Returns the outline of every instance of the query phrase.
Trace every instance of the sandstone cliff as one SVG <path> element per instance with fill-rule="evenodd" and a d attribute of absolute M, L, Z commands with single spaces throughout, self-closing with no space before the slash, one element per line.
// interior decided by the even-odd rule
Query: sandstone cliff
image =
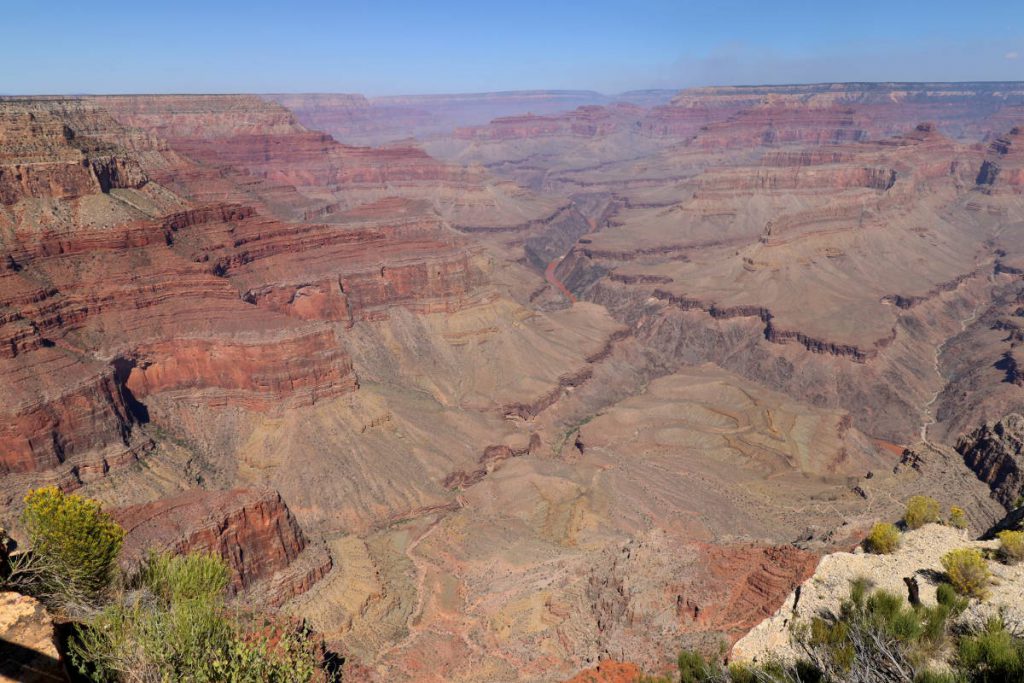
<path fill-rule="evenodd" d="M 333 561 L 326 549 L 310 543 L 278 493 L 270 490 L 234 489 L 221 492 L 195 490 L 149 503 L 113 510 L 112 515 L 127 531 L 121 562 L 129 573 L 140 565 L 149 552 L 203 552 L 216 554 L 226 561 L 232 573 L 232 585 L 235 590 L 259 590 L 262 583 L 274 590 L 263 596 L 272 607 L 304 591 L 330 571 Z"/>

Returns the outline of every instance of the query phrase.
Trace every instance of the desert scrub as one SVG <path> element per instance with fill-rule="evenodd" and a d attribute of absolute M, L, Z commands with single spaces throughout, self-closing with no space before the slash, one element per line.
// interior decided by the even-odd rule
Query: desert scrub
<path fill-rule="evenodd" d="M 951 615 L 956 616 L 965 610 L 968 605 L 968 601 L 957 593 L 955 588 L 951 584 L 946 582 L 942 582 L 937 586 L 936 593 L 936 600 L 938 605 L 946 607 Z"/>
<path fill-rule="evenodd" d="M 940 518 L 940 505 L 936 499 L 925 496 L 913 496 L 907 501 L 903 520 L 909 530 L 917 529 L 928 523 L 938 522 Z"/>
<path fill-rule="evenodd" d="M 97 605 L 116 577 L 116 561 L 123 543 L 124 530 L 105 513 L 97 501 L 65 493 L 55 486 L 33 490 L 25 497 L 25 508 L 21 516 L 21 523 L 28 537 L 30 551 L 12 560 L 11 575 L 8 580 L 12 588 L 36 597 L 53 610 L 68 611 Z"/>
<path fill-rule="evenodd" d="M 959 594 L 980 598 L 985 597 L 991 577 L 987 564 L 982 554 L 974 548 L 959 548 L 946 553 L 941 559 L 941 563 L 947 574 L 949 581 Z"/>
<path fill-rule="evenodd" d="M 305 628 L 248 618 L 227 607 L 228 566 L 217 556 L 192 553 L 185 556 L 151 555 L 142 571 L 130 583 L 127 590 L 87 623 L 79 626 L 68 644 L 72 661 L 78 671 L 95 681 L 178 681 L 252 683 L 287 683 L 334 679 L 322 667 L 319 645 Z"/>
<path fill-rule="evenodd" d="M 1024 531 L 1014 531 L 1008 530 L 997 533 L 997 537 L 1000 542 L 1000 546 L 998 552 L 999 559 L 1006 564 L 1016 564 L 1024 559 Z"/>
<path fill-rule="evenodd" d="M 899 546 L 901 540 L 899 531 L 894 525 L 889 523 L 879 522 L 874 525 L 864 542 L 864 546 L 867 551 L 877 554 L 888 554 L 894 552 Z"/>
<path fill-rule="evenodd" d="M 820 612 L 809 621 L 796 621 L 791 632 L 792 642 L 799 652 L 795 661 L 771 658 L 762 662 L 733 663 L 726 668 L 693 652 L 685 652 L 678 658 L 679 673 L 675 678 L 641 678 L 641 683 L 868 683 L 1004 683 L 1024 681 L 1024 640 L 1000 619 L 993 619 L 979 629 L 956 623 L 956 618 L 966 607 L 969 601 L 958 595 L 949 583 L 938 585 L 936 607 L 912 606 L 900 595 L 882 590 L 873 590 L 869 579 L 859 578 L 851 581 L 849 594 L 838 609 Z"/>
<path fill-rule="evenodd" d="M 950 526 L 959 529 L 964 529 L 968 527 L 968 522 L 965 511 L 961 508 L 956 506 L 951 506 L 948 522 Z"/>
<path fill-rule="evenodd" d="M 1011 681 L 1024 681 L 1024 641 L 1017 635 L 1010 632 L 1001 618 L 996 617 L 989 620 L 982 631 L 963 637 L 958 644 L 957 659 L 958 668 L 966 675 L 961 680 L 977 683 L 999 683 Z"/>
<path fill-rule="evenodd" d="M 911 607 L 901 595 L 883 590 L 872 590 L 868 580 L 861 578 L 851 582 L 849 597 L 841 605 L 838 613 L 825 613 L 811 619 L 810 623 L 797 624 L 793 632 L 794 641 L 806 657 L 806 670 L 818 672 L 818 678 L 805 676 L 793 677 L 786 680 L 858 681 L 913 681 L 916 671 L 922 671 L 928 662 L 945 647 L 949 636 L 949 619 L 954 610 L 942 604 L 932 607 Z"/>

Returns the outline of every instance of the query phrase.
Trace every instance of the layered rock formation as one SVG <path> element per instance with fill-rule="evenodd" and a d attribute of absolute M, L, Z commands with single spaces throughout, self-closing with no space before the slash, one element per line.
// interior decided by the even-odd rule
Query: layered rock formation
<path fill-rule="evenodd" d="M 221 206 L 190 207 L 186 201 L 152 181 L 130 151 L 76 132 L 76 127 L 116 139 L 119 129 L 105 112 L 83 102 L 44 101 L 27 103 L 5 102 L 5 153 L 4 172 L 20 182 L 7 186 L 2 214 L 6 265 L 4 296 L 7 347 L 5 375 L 11 382 L 12 399 L 6 406 L 9 437 L 2 460 L 5 473 L 51 472 L 68 487 L 136 459 L 149 441 L 136 427 L 150 419 L 134 390 L 146 394 L 187 390 L 218 405 L 229 403 L 270 410 L 290 401 L 306 403 L 351 391 L 357 385 L 351 365 L 329 327 L 301 322 L 247 304 L 202 253 L 180 251 L 191 235 L 237 221 L 260 220 L 251 209 Z M 40 196 L 34 169 L 47 169 L 53 189 Z"/>
<path fill-rule="evenodd" d="M 853 85 L 693 90 L 664 105 L 655 92 L 625 104 L 543 95 L 378 101 L 345 96 L 141 96 L 0 100 L 0 370 L 7 393 L 1 460 L 4 520 L 14 520 L 23 490 L 45 481 L 78 488 L 121 509 L 134 558 L 146 547 L 214 550 L 227 558 L 246 597 L 308 620 L 370 680 L 562 680 L 611 656 L 656 672 L 676 648 L 733 641 L 779 605 L 826 551 L 851 547 L 878 516 L 896 516 L 906 495 L 922 493 L 968 507 L 971 526 L 983 531 L 1004 513 L 985 482 L 950 447 L 960 432 L 1021 405 L 1018 353 L 1024 246 L 1013 226 L 1024 218 L 1015 175 L 1017 85 Z M 370 138 L 399 139 L 429 133 L 430 142 L 356 148 Z"/>
<path fill-rule="evenodd" d="M 130 572 L 141 564 L 150 552 L 210 553 L 223 557 L 231 571 L 234 590 L 263 588 L 269 606 L 276 606 L 308 589 L 331 570 L 332 559 L 324 547 L 311 545 L 277 492 L 270 490 L 235 489 L 223 492 L 191 491 L 152 502 L 113 510 L 113 517 L 127 532 L 121 558 L 122 565 Z"/>
<path fill-rule="evenodd" d="M 1024 417 L 1018 414 L 1011 414 L 996 421 L 987 423 L 960 438 L 956 445 L 956 449 L 979 478 L 991 488 L 993 496 L 1007 508 L 1016 507 L 1024 486 L 1024 472 L 1022 468 L 1024 457 Z"/>

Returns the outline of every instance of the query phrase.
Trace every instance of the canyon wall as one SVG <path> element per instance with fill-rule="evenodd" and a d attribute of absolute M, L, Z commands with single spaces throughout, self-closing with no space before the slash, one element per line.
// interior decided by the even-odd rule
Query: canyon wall
<path fill-rule="evenodd" d="M 27 488 L 51 482 L 104 500 L 129 529 L 127 562 L 151 548 L 216 551 L 230 563 L 239 594 L 307 620 L 371 680 L 562 680 L 611 658 L 656 671 L 678 646 L 709 647 L 734 640 L 777 609 L 823 553 L 852 546 L 876 519 L 894 517 L 911 492 L 969 505 L 972 526 L 990 525 L 1017 490 L 1011 450 L 990 424 L 952 451 L 959 436 L 1023 406 L 1018 363 L 1024 264 L 1018 142 L 1019 84 L 849 84 L 703 89 L 608 98 L 588 93 L 415 97 L 191 95 L 0 99 L 0 376 L 7 393 L 0 465 L 3 522 L 14 527 Z"/>

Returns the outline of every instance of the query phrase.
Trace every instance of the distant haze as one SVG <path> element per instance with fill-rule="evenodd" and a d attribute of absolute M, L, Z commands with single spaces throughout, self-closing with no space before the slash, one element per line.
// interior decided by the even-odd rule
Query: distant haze
<path fill-rule="evenodd" d="M 573 88 L 615 93 L 626 90 L 700 85 L 861 81 L 1024 80 L 1024 1 L 1000 0 L 977 4 L 940 0 L 929 2 L 806 2 L 637 0 L 632 2 L 524 0 L 514 3 L 391 0 L 387 2 L 310 0 L 293 2 L 182 0 L 172 3 L 87 3 L 59 0 L 50 3 L 10 2 L 3 8 L 4 38 L 0 43 L 0 94 L 168 92 L 356 92 L 372 95 Z"/>

